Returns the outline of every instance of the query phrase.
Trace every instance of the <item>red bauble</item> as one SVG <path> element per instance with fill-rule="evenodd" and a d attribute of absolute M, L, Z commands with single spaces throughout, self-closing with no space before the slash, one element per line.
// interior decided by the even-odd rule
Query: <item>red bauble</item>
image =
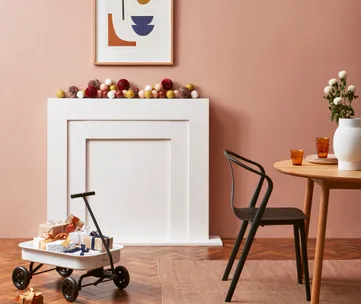
<path fill-rule="evenodd" d="M 117 84 L 117 86 L 120 91 L 127 90 L 129 89 L 129 81 L 125 79 L 120 79 Z"/>
<path fill-rule="evenodd" d="M 163 87 L 166 91 L 171 90 L 173 87 L 173 83 L 171 79 L 163 79 L 161 83 L 162 83 Z"/>
<path fill-rule="evenodd" d="M 107 97 L 108 92 L 106 91 L 102 91 L 102 98 L 108 98 L 108 95 Z"/>
<path fill-rule="evenodd" d="M 115 97 L 118 98 L 123 98 L 124 96 L 122 92 L 123 91 L 117 90 L 115 93 Z"/>
<path fill-rule="evenodd" d="M 158 94 L 158 98 L 166 98 L 166 90 L 163 90 L 163 89 L 159 91 Z"/>
<path fill-rule="evenodd" d="M 88 86 L 85 91 L 85 97 L 90 98 L 96 98 L 97 96 L 97 91 L 96 87 L 92 86 Z"/>

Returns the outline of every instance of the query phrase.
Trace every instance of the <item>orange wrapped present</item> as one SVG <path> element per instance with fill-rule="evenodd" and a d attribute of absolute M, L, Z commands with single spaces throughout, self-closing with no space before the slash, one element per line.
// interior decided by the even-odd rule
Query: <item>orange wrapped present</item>
<path fill-rule="evenodd" d="M 15 298 L 15 301 L 20 304 L 43 304 L 43 297 L 41 293 L 39 292 L 34 292 L 36 291 L 32 288 L 29 288 L 28 291 L 19 295 Z"/>
<path fill-rule="evenodd" d="M 71 214 L 70 213 L 66 221 L 67 227 L 65 228 L 65 232 L 69 233 L 74 231 L 79 230 L 84 226 L 84 222 L 83 222 L 77 217 Z"/>

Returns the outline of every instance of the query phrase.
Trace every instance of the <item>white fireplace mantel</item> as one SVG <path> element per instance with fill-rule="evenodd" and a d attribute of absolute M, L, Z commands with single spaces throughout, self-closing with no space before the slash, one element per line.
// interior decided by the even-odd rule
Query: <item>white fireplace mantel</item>
<path fill-rule="evenodd" d="M 48 100 L 48 141 L 47 214 L 48 220 L 60 220 L 66 218 L 69 213 L 73 213 L 85 221 L 86 225 L 94 226 L 82 200 L 78 199 L 70 200 L 70 194 L 88 191 L 95 191 L 96 195 L 88 198 L 103 233 L 114 237 L 115 242 L 126 244 L 152 245 L 222 245 L 220 237 L 209 237 L 209 99 L 203 99 L 84 99 L 52 99 Z"/>

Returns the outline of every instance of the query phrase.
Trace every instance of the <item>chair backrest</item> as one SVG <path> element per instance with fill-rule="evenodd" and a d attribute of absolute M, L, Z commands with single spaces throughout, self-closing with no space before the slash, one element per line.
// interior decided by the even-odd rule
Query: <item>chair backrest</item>
<path fill-rule="evenodd" d="M 231 195 L 231 205 L 233 212 L 235 208 L 234 204 L 235 186 L 235 178 L 234 174 L 233 163 L 259 176 L 260 177 L 257 186 L 249 204 L 249 208 L 255 208 L 265 179 L 267 182 L 267 188 L 265 192 L 264 196 L 259 206 L 259 209 L 255 217 L 261 219 L 273 189 L 273 183 L 270 177 L 266 175 L 264 168 L 258 163 L 241 156 L 229 150 L 224 150 L 224 154 L 228 161 L 230 167 L 232 180 Z M 249 167 L 251 165 L 256 168 Z"/>

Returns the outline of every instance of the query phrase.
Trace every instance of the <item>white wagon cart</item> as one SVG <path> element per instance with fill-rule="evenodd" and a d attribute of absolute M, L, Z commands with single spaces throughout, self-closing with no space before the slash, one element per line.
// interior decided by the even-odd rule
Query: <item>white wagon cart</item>
<path fill-rule="evenodd" d="M 30 262 L 29 270 L 23 266 L 18 266 L 13 270 L 12 279 L 16 288 L 23 290 L 27 288 L 31 280 L 32 276 L 46 272 L 56 270 L 61 276 L 65 278 L 62 283 L 62 292 L 64 297 L 67 301 L 72 302 L 76 300 L 79 292 L 83 287 L 111 281 L 120 289 L 126 288 L 130 281 L 129 273 L 125 267 L 121 266 L 114 267 L 114 265 L 120 261 L 120 252 L 123 246 L 114 244 L 113 249 L 109 249 L 88 202 L 86 196 L 95 195 L 95 191 L 77 194 L 71 195 L 71 199 L 82 197 L 90 214 L 105 248 L 107 252 L 98 252 L 100 254 L 79 256 L 64 253 L 50 252 L 34 248 L 33 241 L 24 242 L 19 244 L 22 249 L 22 259 Z M 85 274 L 81 275 L 78 281 L 71 277 L 73 270 L 88 270 Z M 94 277 L 98 278 L 95 282 L 82 285 L 82 280 L 87 277 Z M 56 266 L 53 268 L 42 271 L 38 271 L 44 264 Z M 110 265 L 110 269 L 103 268 Z M 40 263 L 35 267 L 35 263 Z"/>

